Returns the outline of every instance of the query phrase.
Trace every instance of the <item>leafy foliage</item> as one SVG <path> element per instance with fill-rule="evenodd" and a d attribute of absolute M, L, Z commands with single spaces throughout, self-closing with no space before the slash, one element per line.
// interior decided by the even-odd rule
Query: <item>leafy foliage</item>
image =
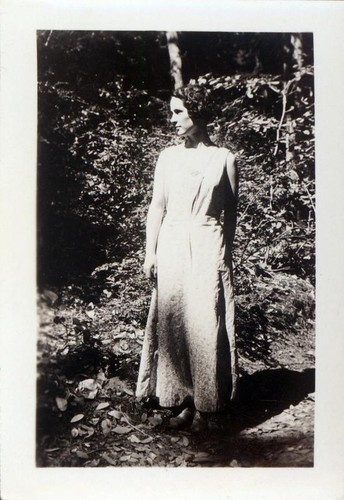
<path fill-rule="evenodd" d="M 90 248 L 91 239 L 90 265 L 85 271 L 90 272 L 95 265 L 115 256 L 118 260 L 130 250 L 139 249 L 142 245 L 145 215 L 154 166 L 158 153 L 168 142 L 167 133 L 154 127 L 149 117 L 164 114 L 164 108 L 159 99 L 148 96 L 146 92 L 119 89 L 99 89 L 100 101 L 96 104 L 91 104 L 78 97 L 77 93 L 66 89 L 62 86 L 46 85 L 39 87 L 40 95 L 40 163 L 39 180 L 40 224 L 43 251 L 51 251 L 44 261 L 55 261 L 56 274 L 68 275 L 71 269 L 81 272 L 80 263 L 88 261 L 87 255 L 80 254 L 79 263 L 72 261 L 70 267 L 59 269 L 59 262 L 68 264 L 68 251 L 73 250 L 83 242 Z M 47 116 L 51 124 L 46 127 Z M 55 279 L 51 274 L 47 279 Z M 51 235 L 52 225 L 55 230 Z M 44 268 L 43 273 L 50 271 Z"/>

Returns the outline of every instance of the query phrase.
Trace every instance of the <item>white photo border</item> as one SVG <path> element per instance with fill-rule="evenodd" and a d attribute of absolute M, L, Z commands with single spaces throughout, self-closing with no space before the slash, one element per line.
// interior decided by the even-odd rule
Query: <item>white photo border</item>
<path fill-rule="evenodd" d="M 96 499 L 197 499 L 332 499 L 343 498 L 344 444 L 344 399 L 342 393 L 344 346 L 343 340 L 344 308 L 342 303 L 344 275 L 343 267 L 344 241 L 341 231 L 344 226 L 343 177 L 344 140 L 342 136 L 344 111 L 343 87 L 344 7 L 341 1 L 213 1 L 171 0 L 53 1 L 4 1 L 1 5 L 1 224 L 2 229 L 1 250 L 1 357 L 2 374 L 1 379 L 1 482 L 2 496 L 5 500 Z M 316 121 L 317 250 L 316 329 L 316 369 L 315 463 L 313 468 L 185 468 L 35 468 L 36 322 L 36 164 L 37 120 L 36 30 L 85 30 L 147 30 L 273 32 L 312 32 L 314 36 Z"/>

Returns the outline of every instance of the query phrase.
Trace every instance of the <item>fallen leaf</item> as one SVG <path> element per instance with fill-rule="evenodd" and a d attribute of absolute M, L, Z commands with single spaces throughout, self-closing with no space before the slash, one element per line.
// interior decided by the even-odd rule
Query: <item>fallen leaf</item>
<path fill-rule="evenodd" d="M 183 436 L 182 441 L 182 445 L 186 447 L 189 445 L 189 439 L 185 436 Z"/>
<path fill-rule="evenodd" d="M 88 466 L 93 467 L 97 467 L 99 465 L 100 461 L 100 459 L 93 459 L 92 461 L 88 462 L 87 463 Z"/>
<path fill-rule="evenodd" d="M 96 390 L 91 391 L 88 393 L 85 392 L 84 395 L 85 399 L 89 399 L 91 400 L 95 399 L 96 395 L 97 397 L 98 389 L 94 389 Z"/>
<path fill-rule="evenodd" d="M 96 408 L 94 409 L 97 410 L 102 410 L 109 407 L 110 406 L 108 402 L 106 402 L 98 404 Z"/>
<path fill-rule="evenodd" d="M 184 454 L 186 454 L 190 456 L 194 456 L 195 454 L 193 451 L 189 450 L 183 450 Z"/>
<path fill-rule="evenodd" d="M 230 462 L 229 466 L 232 467 L 239 467 L 240 465 L 236 459 L 234 459 Z"/>
<path fill-rule="evenodd" d="M 45 451 L 48 453 L 50 453 L 60 450 L 60 448 L 56 447 L 58 448 L 54 448 L 46 449 Z"/>
<path fill-rule="evenodd" d="M 135 443 L 141 443 L 141 440 L 134 434 L 132 435 L 128 438 L 130 442 Z"/>
<path fill-rule="evenodd" d="M 146 438 L 142 440 L 141 439 L 141 444 L 147 444 L 152 442 L 153 441 L 153 437 L 149 437 L 147 438 Z"/>
<path fill-rule="evenodd" d="M 132 428 L 127 426 L 117 426 L 112 430 L 117 434 L 127 434 L 131 432 L 132 430 Z"/>
<path fill-rule="evenodd" d="M 81 424 L 80 426 L 79 433 L 81 436 L 81 432 L 80 432 L 82 429 L 82 433 L 83 435 L 87 434 L 87 437 L 91 437 L 95 432 L 94 428 Z"/>
<path fill-rule="evenodd" d="M 66 411 L 68 404 L 67 400 L 65 398 L 57 397 L 55 398 L 58 409 L 63 412 Z"/>
<path fill-rule="evenodd" d="M 106 377 L 103 370 L 102 369 L 98 372 L 97 376 L 97 380 L 102 383 L 103 382 L 106 380 Z M 93 337 L 96 338 L 95 334 Z"/>
<path fill-rule="evenodd" d="M 117 419 L 121 419 L 122 416 L 122 412 L 121 412 L 117 410 L 111 410 L 113 411 L 109 411 L 108 414 L 109 415 Z"/>
<path fill-rule="evenodd" d="M 99 388 L 100 386 L 98 382 L 96 380 L 92 379 L 85 379 L 78 384 L 78 389 L 81 391 L 86 390 L 91 391 Z"/>
<path fill-rule="evenodd" d="M 89 399 L 95 399 L 99 389 L 101 388 L 101 384 L 95 380 L 93 379 L 85 379 L 78 384 L 78 389 L 84 398 Z"/>
<path fill-rule="evenodd" d="M 120 421 L 125 422 L 131 421 L 130 417 L 127 414 L 123 413 L 122 414 L 122 415 L 120 419 Z"/>
<path fill-rule="evenodd" d="M 90 457 L 87 456 L 89 455 L 82 451 L 78 451 L 77 450 L 76 455 L 80 458 L 86 459 Z"/>
<path fill-rule="evenodd" d="M 92 319 L 94 319 L 95 315 L 95 311 L 93 310 L 86 310 L 85 313 L 86 311 L 86 315 Z"/>
<path fill-rule="evenodd" d="M 110 420 L 108 419 L 104 419 L 101 423 L 102 431 L 104 435 L 106 435 L 110 433 L 112 426 L 112 424 Z"/>
<path fill-rule="evenodd" d="M 83 419 L 84 417 L 84 415 L 82 414 L 78 414 L 74 416 L 70 421 L 70 423 L 74 423 L 79 421 Z"/>
<path fill-rule="evenodd" d="M 71 433 L 72 437 L 74 437 L 74 438 L 78 436 L 79 434 L 79 432 L 77 428 L 72 428 Z"/>
<path fill-rule="evenodd" d="M 195 455 L 193 460 L 196 462 L 208 461 L 210 456 L 209 453 L 204 452 L 200 452 Z"/>
<path fill-rule="evenodd" d="M 145 444 L 149 443 L 154 439 L 151 437 L 146 438 L 140 437 L 136 436 L 138 435 L 133 434 L 127 439 L 133 443 L 138 444 Z"/>
<path fill-rule="evenodd" d="M 116 466 L 117 464 L 117 462 L 114 457 L 113 457 L 109 454 L 105 452 L 102 456 L 106 461 L 112 465 Z"/>
<path fill-rule="evenodd" d="M 129 395 L 133 395 L 134 394 L 126 382 L 122 380 L 118 377 L 111 377 L 105 385 L 105 388 L 109 389 L 113 391 L 125 392 Z"/>

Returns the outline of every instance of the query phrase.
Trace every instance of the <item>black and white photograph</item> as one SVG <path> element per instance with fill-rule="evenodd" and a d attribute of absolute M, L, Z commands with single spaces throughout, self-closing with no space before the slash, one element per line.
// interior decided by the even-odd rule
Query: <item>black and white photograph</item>
<path fill-rule="evenodd" d="M 253 500 L 342 498 L 344 399 L 341 395 L 343 297 L 342 176 L 342 125 L 343 9 L 340 2 L 312 1 L 166 1 L 64 2 L 9 0 L 1 4 L 1 222 L 4 236 L 1 243 L 1 497 L 7 500 L 110 499 Z"/>
<path fill-rule="evenodd" d="M 37 409 L 37 466 L 45 467 L 161 466 L 166 467 L 313 467 L 315 381 L 314 330 L 315 238 L 314 76 L 312 33 L 162 32 L 45 31 L 37 31 L 38 71 L 38 265 L 39 315 Z"/>

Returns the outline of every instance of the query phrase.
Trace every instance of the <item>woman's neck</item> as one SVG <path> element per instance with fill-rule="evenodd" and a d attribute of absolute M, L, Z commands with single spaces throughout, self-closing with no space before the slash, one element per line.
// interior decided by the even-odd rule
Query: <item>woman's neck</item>
<path fill-rule="evenodd" d="M 197 148 L 200 143 L 202 143 L 206 145 L 211 145 L 212 143 L 207 132 L 204 128 L 195 127 L 195 128 L 188 133 L 185 137 L 185 147 L 188 148 Z"/>

